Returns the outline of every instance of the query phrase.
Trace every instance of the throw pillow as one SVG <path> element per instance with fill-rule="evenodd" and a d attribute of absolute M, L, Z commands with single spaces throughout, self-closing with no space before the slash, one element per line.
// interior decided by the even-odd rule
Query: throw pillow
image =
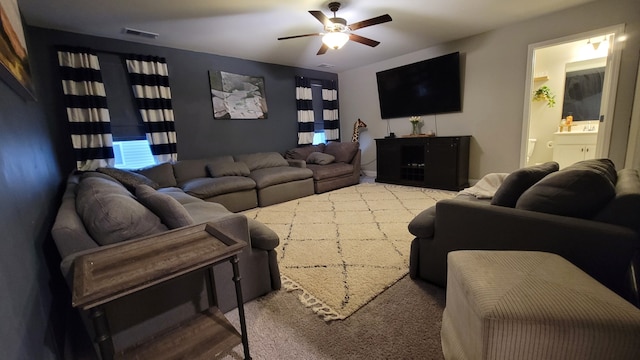
<path fill-rule="evenodd" d="M 335 162 L 350 163 L 359 149 L 359 142 L 329 142 L 325 148 L 324 153 L 332 155 L 335 157 Z"/>
<path fill-rule="evenodd" d="M 160 188 L 171 187 L 175 187 L 177 184 L 174 173 L 173 165 L 167 162 L 134 171 L 137 173 L 141 174 L 154 181 L 158 183 Z"/>
<path fill-rule="evenodd" d="M 508 207 L 515 207 L 520 196 L 533 185 L 551 173 L 558 171 L 559 167 L 558 163 L 554 162 L 548 162 L 543 164 L 522 168 L 511 173 L 506 177 L 501 185 L 496 191 L 491 201 L 492 206 L 493 205 Z"/>
<path fill-rule="evenodd" d="M 157 191 L 147 185 L 141 184 L 136 187 L 135 192 L 138 201 L 153 212 L 169 229 L 174 229 L 194 224 L 194 222 L 192 218 L 185 208 L 175 199 L 168 195 Z"/>
<path fill-rule="evenodd" d="M 140 184 L 144 184 L 149 186 L 155 189 L 159 189 L 159 184 L 143 175 L 135 172 L 116 168 L 105 167 L 101 167 L 96 169 L 96 171 L 108 175 L 122 183 L 125 187 L 131 191 L 134 191 L 136 186 Z"/>
<path fill-rule="evenodd" d="M 286 159 L 302 160 L 306 160 L 312 152 L 324 152 L 325 146 L 324 142 L 319 144 L 303 146 L 299 147 L 286 151 L 285 156 Z"/>
<path fill-rule="evenodd" d="M 244 162 L 235 162 L 229 163 L 215 162 L 207 164 L 207 169 L 212 177 L 233 176 L 249 176 L 250 170 Z"/>
<path fill-rule="evenodd" d="M 591 218 L 605 206 L 615 195 L 615 187 L 610 178 L 611 174 L 606 162 L 595 161 L 587 163 L 577 163 L 557 172 L 548 175 L 523 193 L 516 203 L 516 208 L 521 209 L 565 216 L 584 218 Z"/>
<path fill-rule="evenodd" d="M 76 209 L 87 231 L 98 244 L 105 245 L 159 233 L 168 230 L 156 215 L 136 200 L 130 192 L 122 185 L 113 181 L 98 177 L 88 177 L 80 182 L 77 189 L 76 204 Z"/>
<path fill-rule="evenodd" d="M 336 158 L 332 155 L 319 152 L 313 152 L 307 157 L 306 162 L 309 163 L 321 165 L 324 165 L 332 163 L 335 159 Z"/>

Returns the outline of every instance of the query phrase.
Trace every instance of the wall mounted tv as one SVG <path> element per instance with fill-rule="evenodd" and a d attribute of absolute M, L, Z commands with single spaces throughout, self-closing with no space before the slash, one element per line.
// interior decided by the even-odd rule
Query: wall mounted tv
<path fill-rule="evenodd" d="M 461 96 L 460 57 L 459 52 L 453 53 L 376 73 L 381 117 L 384 119 L 444 113 L 461 111 Z"/>

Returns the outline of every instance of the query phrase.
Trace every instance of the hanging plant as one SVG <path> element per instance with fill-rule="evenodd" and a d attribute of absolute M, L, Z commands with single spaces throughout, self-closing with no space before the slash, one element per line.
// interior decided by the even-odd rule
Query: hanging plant
<path fill-rule="evenodd" d="M 545 85 L 536 90 L 533 95 L 533 101 L 546 101 L 549 108 L 551 108 L 555 106 L 555 95 L 552 93 L 550 88 Z"/>

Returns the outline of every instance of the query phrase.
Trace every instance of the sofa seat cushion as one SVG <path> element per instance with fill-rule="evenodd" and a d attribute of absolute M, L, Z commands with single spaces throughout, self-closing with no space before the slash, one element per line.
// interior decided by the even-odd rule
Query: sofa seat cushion
<path fill-rule="evenodd" d="M 202 201 L 183 205 L 193 219 L 195 223 L 203 223 L 212 221 L 232 215 L 237 217 L 237 214 L 232 213 L 226 209 L 223 205 L 217 203 Z M 251 218 L 247 218 L 248 223 L 249 235 L 251 242 L 250 247 L 266 250 L 274 250 L 279 244 L 279 236 L 272 229 L 260 222 Z"/>
<path fill-rule="evenodd" d="M 136 200 L 132 194 L 121 184 L 99 177 L 89 177 L 82 180 L 78 186 L 76 201 L 76 208 L 88 232 L 99 245 L 106 245 L 162 232 L 169 229 L 161 222 L 159 217 Z"/>
<path fill-rule="evenodd" d="M 578 162 L 562 170 L 548 175 L 524 192 L 517 201 L 515 208 L 558 215 L 589 219 L 599 212 L 615 195 L 615 188 L 614 184 L 617 177 L 613 163 L 607 159 L 597 159 Z"/>
<path fill-rule="evenodd" d="M 313 172 L 308 168 L 299 168 L 287 166 L 263 168 L 256 170 L 252 170 L 250 176 L 255 181 L 257 189 L 262 189 L 274 185 L 311 178 L 313 176 Z"/>
<path fill-rule="evenodd" d="M 493 205 L 509 207 L 515 207 L 518 199 L 526 190 L 549 174 L 558 171 L 560 165 L 556 162 L 548 162 L 538 165 L 521 168 L 509 174 L 504 180 L 493 196 L 491 203 Z"/>
<path fill-rule="evenodd" d="M 289 164 L 280 153 L 274 152 L 261 152 L 263 153 L 243 154 L 234 156 L 235 161 L 242 162 L 246 164 L 250 171 L 267 168 L 276 167 L 288 166 Z"/>
<path fill-rule="evenodd" d="M 194 224 L 193 220 L 185 208 L 175 199 L 166 193 L 158 192 L 149 186 L 147 185 L 141 184 L 136 187 L 135 192 L 137 198 L 139 202 L 149 209 L 161 219 L 162 223 L 166 225 L 170 229 L 174 229 Z"/>
<path fill-rule="evenodd" d="M 332 155 L 335 157 L 335 162 L 339 162 L 350 163 L 353 159 L 359 149 L 359 142 L 329 142 L 324 149 L 324 153 Z"/>
<path fill-rule="evenodd" d="M 135 172 L 143 175 L 153 181 L 157 183 L 160 188 L 168 187 L 172 187 L 177 185 L 176 179 L 174 174 L 173 165 L 170 163 L 164 163 L 156 165 L 151 166 L 141 169 L 135 171 Z"/>
<path fill-rule="evenodd" d="M 170 196 L 176 200 L 182 205 L 193 202 L 199 202 L 203 200 L 196 197 L 188 194 L 184 192 L 181 188 L 175 187 L 169 187 L 165 188 L 161 188 L 156 191 L 166 194 Z"/>
<path fill-rule="evenodd" d="M 330 178 L 335 178 L 335 177 L 352 175 L 355 167 L 351 164 L 345 163 L 339 163 L 335 162 L 326 165 L 308 164 L 307 163 L 307 167 L 313 171 L 313 176 L 314 180 L 318 181 Z"/>
<path fill-rule="evenodd" d="M 188 194 L 201 199 L 206 199 L 218 195 L 241 191 L 252 189 L 256 187 L 256 183 L 251 178 L 240 176 L 224 176 L 226 177 L 212 178 L 208 177 L 196 178 L 187 181 L 181 184 L 181 188 Z"/>

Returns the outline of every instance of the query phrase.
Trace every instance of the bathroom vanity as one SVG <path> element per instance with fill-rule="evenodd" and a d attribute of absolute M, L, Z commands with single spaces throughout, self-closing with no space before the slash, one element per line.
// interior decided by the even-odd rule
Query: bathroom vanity
<path fill-rule="evenodd" d="M 576 162 L 589 159 L 594 159 L 596 155 L 597 131 L 578 131 L 577 129 L 570 132 L 558 132 L 554 133 L 553 160 L 557 162 L 561 169 Z"/>

